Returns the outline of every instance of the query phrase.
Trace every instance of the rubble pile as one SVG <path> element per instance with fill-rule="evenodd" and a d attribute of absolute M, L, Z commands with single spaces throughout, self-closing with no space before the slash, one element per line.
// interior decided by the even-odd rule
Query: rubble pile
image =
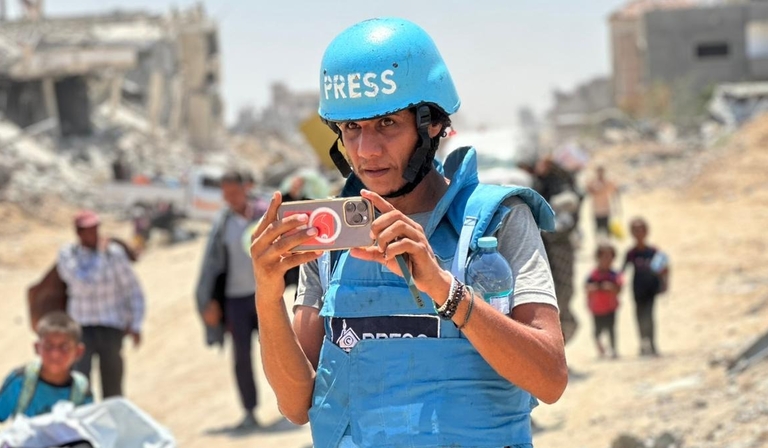
<path fill-rule="evenodd" d="M 56 153 L 50 139 L 25 136 L 21 129 L 8 121 L 0 120 L 0 179 L 0 200 L 12 202 L 27 206 L 39 204 L 45 196 L 72 197 L 84 195 L 89 189 L 87 170 L 78 169 Z"/>
<path fill-rule="evenodd" d="M 204 157 L 183 140 L 170 137 L 164 129 L 151 131 L 145 117 L 127 107 L 120 107 L 113 114 L 102 107 L 93 115 L 94 129 L 93 135 L 60 139 L 49 134 L 30 136 L 17 126 L 5 120 L 0 121 L 0 145 L 4 146 L 0 154 L 0 200 L 12 202 L 33 207 L 50 196 L 78 205 L 91 206 L 98 201 L 99 185 L 111 181 L 113 176 L 113 164 L 119 156 L 125 165 L 133 168 L 133 174 L 153 178 L 180 179 L 192 164 L 211 157 Z M 224 153 L 216 155 L 225 163 L 235 157 Z"/>

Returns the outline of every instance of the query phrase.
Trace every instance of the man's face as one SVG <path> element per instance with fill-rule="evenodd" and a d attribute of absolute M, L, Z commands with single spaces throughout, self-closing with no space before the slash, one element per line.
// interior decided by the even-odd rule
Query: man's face
<path fill-rule="evenodd" d="M 98 243 L 98 226 L 91 226 L 93 227 L 81 228 L 77 228 L 77 234 L 79 238 L 81 245 L 88 248 L 95 249 Z"/>
<path fill-rule="evenodd" d="M 247 199 L 246 188 L 242 184 L 235 182 L 222 182 L 221 186 L 223 198 L 232 209 L 239 210 L 246 206 Z"/>
<path fill-rule="evenodd" d="M 381 195 L 386 195 L 395 191 L 402 187 L 406 183 L 402 176 L 418 141 L 414 114 L 407 109 L 393 114 L 369 120 L 343 122 L 337 123 L 342 133 L 342 138 L 350 162 L 356 174 L 367 188 Z M 435 133 L 439 131 L 439 126 Z"/>
<path fill-rule="evenodd" d="M 48 374 L 55 375 L 62 375 L 69 371 L 74 363 L 81 357 L 84 351 L 84 347 L 82 343 L 77 343 L 72 337 L 64 333 L 49 333 L 40 339 L 35 345 L 36 351 L 41 358 L 43 367 Z"/>

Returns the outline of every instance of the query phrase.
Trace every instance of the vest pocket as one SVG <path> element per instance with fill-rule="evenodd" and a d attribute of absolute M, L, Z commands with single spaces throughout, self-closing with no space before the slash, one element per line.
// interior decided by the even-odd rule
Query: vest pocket
<path fill-rule="evenodd" d="M 350 354 L 349 383 L 349 412 L 353 439 L 361 446 L 375 447 L 496 446 L 530 442 L 530 395 L 511 384 L 497 374 L 466 340 L 454 338 L 446 339 L 415 338 L 406 340 L 365 340 L 360 342 Z"/>
<path fill-rule="evenodd" d="M 320 356 L 320 362 L 317 369 L 312 401 L 312 405 L 309 410 L 309 417 L 314 446 L 318 448 L 336 448 L 349 424 L 349 355 L 326 339 L 323 343 Z"/>

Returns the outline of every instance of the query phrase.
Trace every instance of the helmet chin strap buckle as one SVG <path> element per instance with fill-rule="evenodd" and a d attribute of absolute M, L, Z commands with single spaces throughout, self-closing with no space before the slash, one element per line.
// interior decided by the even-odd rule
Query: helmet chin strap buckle
<path fill-rule="evenodd" d="M 418 140 L 416 148 L 409 161 L 408 165 L 405 169 L 402 177 L 407 181 L 402 187 L 393 192 L 383 196 L 386 198 L 394 198 L 403 196 L 413 191 L 420 182 L 424 179 L 431 169 L 431 159 L 437 144 L 429 135 L 429 127 L 431 124 L 431 113 L 428 105 L 422 105 L 417 108 L 417 126 Z"/>
<path fill-rule="evenodd" d="M 413 183 L 423 168 L 427 158 L 431 145 L 431 139 L 429 135 L 429 127 L 431 123 L 431 113 L 428 105 L 422 105 L 417 108 L 417 115 L 416 119 L 417 131 L 419 138 L 419 143 L 403 174 L 403 178 L 409 183 Z"/>

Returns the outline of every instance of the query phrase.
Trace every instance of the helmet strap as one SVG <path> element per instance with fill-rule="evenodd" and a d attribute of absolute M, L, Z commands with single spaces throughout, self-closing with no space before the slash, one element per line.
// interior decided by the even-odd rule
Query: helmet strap
<path fill-rule="evenodd" d="M 339 142 L 341 138 L 339 135 L 328 152 L 333 162 L 343 177 L 346 178 L 352 173 L 352 169 L 344 156 L 340 151 L 338 147 Z"/>
<path fill-rule="evenodd" d="M 432 167 L 432 160 L 434 156 L 437 145 L 438 139 L 431 139 L 429 135 L 429 128 L 431 124 L 431 113 L 428 105 L 422 105 L 417 108 L 416 119 L 418 138 L 417 146 L 403 174 L 406 183 L 399 189 L 382 197 L 387 198 L 394 198 L 403 196 L 413 191 L 418 184 L 426 177 Z"/>

